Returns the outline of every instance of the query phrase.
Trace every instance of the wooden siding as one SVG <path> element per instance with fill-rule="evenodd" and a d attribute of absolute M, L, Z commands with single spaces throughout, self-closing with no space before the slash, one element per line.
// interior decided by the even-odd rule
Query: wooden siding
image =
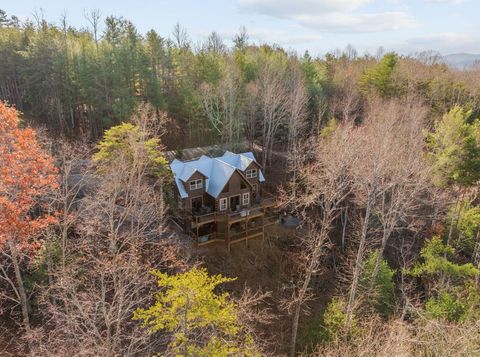
<path fill-rule="evenodd" d="M 226 186 L 229 190 L 225 192 L 222 191 L 218 197 L 215 201 L 215 211 L 219 211 L 219 202 L 221 198 L 227 198 L 228 205 L 227 210 L 230 210 L 230 197 L 240 195 L 240 208 L 248 207 L 243 205 L 242 194 L 245 193 L 250 193 L 250 200 L 251 202 L 252 188 L 248 181 L 236 170 L 232 175 L 229 181 Z M 242 189 L 241 185 L 242 181 L 245 184 L 246 188 Z"/>
<path fill-rule="evenodd" d="M 191 199 L 195 197 L 202 196 L 204 204 L 206 203 L 206 196 L 205 185 L 205 176 L 199 172 L 197 171 L 190 177 L 184 185 L 186 191 L 188 195 L 188 197 L 185 201 L 185 209 L 191 209 L 192 207 L 191 203 Z M 203 183 L 201 189 L 190 190 L 190 181 L 201 179 L 202 179 Z"/>

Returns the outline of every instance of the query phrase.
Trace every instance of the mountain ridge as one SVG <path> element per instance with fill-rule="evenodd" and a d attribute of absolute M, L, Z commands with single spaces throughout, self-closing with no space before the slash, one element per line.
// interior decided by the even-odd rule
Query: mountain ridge
<path fill-rule="evenodd" d="M 454 68 L 461 69 L 465 69 L 470 67 L 480 62 L 480 54 L 464 53 L 454 53 L 443 56 L 443 58 L 446 64 Z"/>

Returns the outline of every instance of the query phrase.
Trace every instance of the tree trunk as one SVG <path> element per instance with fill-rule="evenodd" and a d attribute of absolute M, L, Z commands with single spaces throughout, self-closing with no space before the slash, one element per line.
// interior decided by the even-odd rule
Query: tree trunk
<path fill-rule="evenodd" d="M 476 239 L 476 244 L 474 249 L 473 258 L 473 263 L 479 270 L 480 268 L 480 239 L 479 241 L 480 235 L 480 227 L 478 230 L 477 228 Z M 476 275 L 475 280 L 477 289 L 478 289 L 480 281 L 480 279 L 479 275 Z"/>
<path fill-rule="evenodd" d="M 21 273 L 20 268 L 19 253 L 16 246 L 11 239 L 8 243 L 12 254 L 12 260 L 14 267 L 15 276 L 17 284 L 17 288 L 19 293 L 24 326 L 27 334 L 31 331 L 29 316 L 29 306 Z"/>
<path fill-rule="evenodd" d="M 294 357 L 296 348 L 296 340 L 297 336 L 299 319 L 301 310 L 301 307 L 311 280 L 312 275 L 318 260 L 320 256 L 323 240 L 321 237 L 319 243 L 314 252 L 308 268 L 306 276 L 301 288 L 297 297 L 298 301 L 295 307 L 293 319 L 292 324 L 291 343 L 290 348 L 290 357 Z"/>
<path fill-rule="evenodd" d="M 352 281 L 347 308 L 347 313 L 345 329 L 348 331 L 350 330 L 353 313 L 353 307 L 355 300 L 361 268 L 361 265 L 366 242 L 366 238 L 368 231 L 368 227 L 370 215 L 372 200 L 373 193 L 369 193 L 368 196 L 367 203 L 363 225 L 358 249 L 356 259 L 353 277 Z"/>
<path fill-rule="evenodd" d="M 343 214 L 342 215 L 342 237 L 341 241 L 342 249 L 346 248 L 345 247 L 345 240 L 346 228 L 348 220 L 348 206 L 346 206 Z"/>

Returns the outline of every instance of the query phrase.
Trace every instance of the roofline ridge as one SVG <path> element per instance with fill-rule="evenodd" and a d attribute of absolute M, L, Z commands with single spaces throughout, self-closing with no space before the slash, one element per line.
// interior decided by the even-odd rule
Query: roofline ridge
<path fill-rule="evenodd" d="M 220 162 L 233 168 L 233 169 L 237 169 L 238 168 L 234 166 L 229 163 L 222 160 L 221 161 L 221 157 L 215 157 L 217 158 L 212 158 L 212 160 L 216 160 Z"/>

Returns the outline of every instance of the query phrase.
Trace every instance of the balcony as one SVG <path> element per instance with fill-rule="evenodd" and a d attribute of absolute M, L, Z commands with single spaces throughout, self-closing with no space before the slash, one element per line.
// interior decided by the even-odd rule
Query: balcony
<path fill-rule="evenodd" d="M 217 223 L 224 222 L 235 223 L 244 220 L 248 217 L 248 219 L 263 216 L 265 209 L 270 208 L 275 206 L 275 201 L 273 195 L 263 195 L 262 197 L 253 200 L 249 208 L 243 208 L 232 212 L 231 210 L 223 211 L 213 211 L 214 208 L 210 206 L 204 206 L 198 209 L 184 212 L 185 216 L 189 218 L 192 223 L 192 228 L 195 227 L 210 223 Z"/>

